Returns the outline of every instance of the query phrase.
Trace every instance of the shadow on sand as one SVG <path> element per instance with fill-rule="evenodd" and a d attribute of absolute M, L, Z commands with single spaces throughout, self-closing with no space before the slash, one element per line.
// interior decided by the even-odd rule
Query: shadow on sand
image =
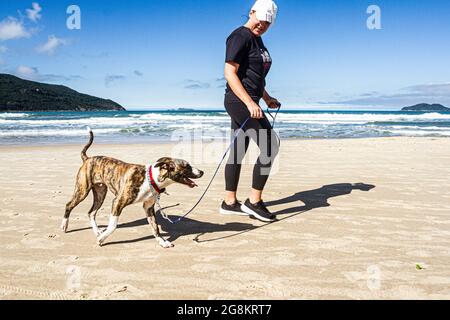
<path fill-rule="evenodd" d="M 369 191 L 376 186 L 360 183 L 353 184 L 347 183 L 338 184 L 326 185 L 318 189 L 300 192 L 294 194 L 288 197 L 273 201 L 265 202 L 267 207 L 273 206 L 301 201 L 304 205 L 287 208 L 273 213 L 277 215 L 299 213 L 322 207 L 329 207 L 328 199 L 349 194 L 354 190 Z"/>
<path fill-rule="evenodd" d="M 373 185 L 358 183 L 353 184 L 349 183 L 342 183 L 338 184 L 326 185 L 317 189 L 299 192 L 287 197 L 274 201 L 266 202 L 267 207 L 289 204 L 294 205 L 273 213 L 278 216 L 276 223 L 286 219 L 291 218 L 299 214 L 318 208 L 331 206 L 327 201 L 331 198 L 350 194 L 353 190 L 368 191 L 376 187 Z M 255 225 L 247 223 L 236 223 L 217 224 L 199 221 L 187 218 L 183 219 L 179 224 L 172 224 L 166 220 L 158 217 L 162 230 L 170 231 L 165 235 L 171 237 L 167 240 L 173 241 L 181 237 L 196 234 L 194 241 L 199 243 L 208 242 L 224 239 L 236 236 L 268 225 L 269 224 Z M 234 232 L 233 234 L 206 240 L 199 239 L 206 234 L 217 232 Z M 140 220 L 121 225 L 121 227 L 130 227 L 147 223 L 145 218 Z M 153 238 L 153 235 L 142 238 L 128 241 L 116 242 L 117 243 L 129 243 Z M 171 220 L 175 220 L 177 216 L 169 216 Z M 279 218 L 280 215 L 289 215 L 284 217 Z"/>
<path fill-rule="evenodd" d="M 299 192 L 287 197 L 274 201 L 266 202 L 267 207 L 271 207 L 280 205 L 293 204 L 289 207 L 278 211 L 272 211 L 277 217 L 276 223 L 317 208 L 326 207 L 330 206 L 328 199 L 349 194 L 354 190 L 369 191 L 376 186 L 360 183 L 340 183 L 338 184 L 326 185 L 320 188 L 312 190 Z M 234 222 L 223 224 L 219 224 L 200 221 L 188 218 L 184 218 L 180 223 L 172 224 L 161 217 L 160 212 L 158 212 L 158 221 L 163 231 L 161 236 L 170 237 L 166 240 L 174 241 L 180 237 L 196 234 L 194 241 L 199 243 L 208 242 L 224 239 L 236 236 L 268 225 L 269 224 L 257 225 L 246 223 Z M 147 225 L 147 219 L 143 218 L 135 221 L 119 224 L 117 228 L 126 228 Z M 131 243 L 148 240 L 154 238 L 151 234 L 147 236 L 135 239 L 104 243 L 107 245 Z M 200 237 L 209 233 L 216 233 L 218 232 L 234 232 L 233 234 L 206 240 L 200 240 Z M 91 228 L 84 228 L 68 231 L 75 232 L 89 229 Z M 179 216 L 168 216 L 172 220 L 176 220 Z M 169 206 L 163 209 L 171 208 L 175 206 Z M 278 218 L 282 215 L 288 215 L 284 217 Z"/>

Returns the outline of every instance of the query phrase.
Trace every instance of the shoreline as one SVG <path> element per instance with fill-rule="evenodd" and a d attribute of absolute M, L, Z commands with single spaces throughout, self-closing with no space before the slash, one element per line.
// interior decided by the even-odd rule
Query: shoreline
<path fill-rule="evenodd" d="M 428 136 L 394 136 L 386 137 L 360 137 L 338 138 L 282 138 L 280 142 L 307 141 L 326 141 L 367 140 L 398 139 L 412 139 L 449 140 L 450 137 Z M 64 142 L 59 143 L 37 144 L 0 144 L 0 149 L 17 148 L 36 148 L 67 147 L 84 146 L 88 142 L 88 137 L 86 137 L 86 142 L 75 143 L 77 142 L 70 143 Z M 94 140 L 94 145 L 109 146 L 145 146 L 152 145 L 150 146 L 163 145 L 174 145 L 180 143 L 180 141 L 157 140 L 146 143 L 140 141 L 124 143 L 123 141 L 112 142 L 110 141 L 98 141 Z M 204 141 L 205 144 L 218 143 L 222 144 L 229 140 L 225 140 Z M 190 140 L 198 142 L 200 140 Z"/>
<path fill-rule="evenodd" d="M 86 128 L 91 127 L 94 131 L 96 143 L 104 145 L 137 144 L 145 144 L 149 145 L 175 143 L 181 140 L 203 139 L 205 141 L 229 139 L 230 127 L 230 120 L 226 112 L 215 113 L 208 110 L 191 112 L 168 111 L 164 112 L 152 111 L 132 112 L 97 112 L 76 113 L 70 112 L 66 116 L 62 113 L 22 114 L 17 118 L 10 114 L 0 119 L 0 146 L 31 146 L 74 145 L 83 144 L 87 138 Z M 300 110 L 294 111 L 279 112 L 275 125 L 275 129 L 284 141 L 292 140 L 353 139 L 392 137 L 432 137 L 441 138 L 450 137 L 450 115 L 433 113 L 376 111 L 323 111 L 319 110 L 305 111 Z"/>

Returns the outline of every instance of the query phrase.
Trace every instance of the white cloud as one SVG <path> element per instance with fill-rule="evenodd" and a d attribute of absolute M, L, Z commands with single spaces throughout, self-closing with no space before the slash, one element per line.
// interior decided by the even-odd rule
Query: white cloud
<path fill-rule="evenodd" d="M 42 82 L 56 83 L 59 84 L 65 82 L 76 81 L 82 79 L 82 77 L 78 75 L 72 75 L 50 74 L 44 74 L 40 73 L 39 69 L 35 67 L 31 67 L 22 65 L 12 72 L 13 76 L 14 75 L 23 79 Z"/>
<path fill-rule="evenodd" d="M 21 38 L 28 37 L 31 35 L 28 33 L 23 25 L 23 23 L 12 17 L 9 17 L 0 22 L 0 41 L 4 41 L 8 40 Z"/>
<path fill-rule="evenodd" d="M 30 80 L 35 80 L 39 77 L 39 73 L 37 68 L 30 67 L 21 65 L 21 66 L 18 67 L 15 73 L 15 75 L 16 75 L 22 78 Z"/>
<path fill-rule="evenodd" d="M 26 10 L 27 14 L 27 16 L 31 21 L 36 22 L 38 21 L 36 20 L 40 20 L 41 16 L 40 11 L 41 13 L 42 9 L 38 3 L 32 3 L 32 9 L 28 9 Z"/>
<path fill-rule="evenodd" d="M 439 84 L 431 84 L 419 85 L 411 86 L 403 89 L 405 90 L 418 93 L 428 94 L 439 95 L 443 95 L 450 96 L 450 83 L 443 83 Z"/>
<path fill-rule="evenodd" d="M 63 39 L 57 38 L 56 36 L 52 35 L 48 37 L 48 41 L 44 44 L 40 46 L 35 49 L 40 53 L 42 53 L 50 55 L 54 54 L 55 50 L 62 45 L 66 45 L 67 41 Z"/>
<path fill-rule="evenodd" d="M 105 78 L 105 86 L 108 87 L 115 82 L 119 81 L 123 81 L 126 80 L 126 77 L 122 75 L 107 75 Z"/>
<path fill-rule="evenodd" d="M 184 81 L 186 82 L 185 83 L 184 88 L 187 89 L 197 90 L 198 89 L 206 89 L 210 88 L 210 84 L 209 83 L 203 82 L 196 80 L 189 79 Z"/>
<path fill-rule="evenodd" d="M 424 84 L 411 86 L 400 89 L 404 92 L 391 94 L 383 94 L 378 92 L 374 92 L 339 101 L 332 101 L 320 102 L 321 104 L 344 105 L 369 106 L 403 107 L 413 105 L 420 103 L 439 103 L 448 106 L 450 105 L 450 83 L 443 83 L 439 84 Z"/>
<path fill-rule="evenodd" d="M 8 50 L 7 47 L 3 46 L 0 46 L 0 55 L 7 51 Z M 0 65 L 6 64 L 4 63 L 6 62 L 2 59 L 1 55 L 0 57 Z"/>

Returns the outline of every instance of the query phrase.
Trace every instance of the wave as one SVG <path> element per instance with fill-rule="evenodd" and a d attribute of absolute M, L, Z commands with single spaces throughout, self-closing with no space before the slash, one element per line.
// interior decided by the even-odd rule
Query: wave
<path fill-rule="evenodd" d="M 69 125 L 112 126 L 150 125 L 154 125 L 172 123 L 184 123 L 188 122 L 203 123 L 222 123 L 229 122 L 229 118 L 216 116 L 212 117 L 198 116 L 176 116 L 152 114 L 153 115 L 144 115 L 137 117 L 96 117 L 84 118 L 43 119 L 38 117 L 30 119 L 0 119 L 0 124 L 9 125 L 46 125 L 50 126 L 55 125 Z"/>
<path fill-rule="evenodd" d="M 365 124 L 381 122 L 415 122 L 435 120 L 435 121 L 446 120 L 450 120 L 450 114 L 431 113 L 421 114 L 376 114 L 372 113 L 356 114 L 328 113 L 322 113 L 318 114 L 314 113 L 303 113 L 299 114 L 295 113 L 279 113 L 276 121 L 287 123 L 323 124 Z"/>
<path fill-rule="evenodd" d="M 151 112 L 129 113 L 6 113 L 0 114 L 0 144 L 27 140 L 34 141 L 70 141 L 86 137 L 86 126 L 91 127 L 96 135 L 100 135 L 104 139 L 122 139 L 159 138 L 167 140 L 171 135 L 188 134 L 200 135 L 204 138 L 209 137 L 228 136 L 230 125 L 230 118 L 226 112 L 205 112 L 179 113 Z M 308 111 L 301 112 L 284 112 L 278 114 L 275 130 L 280 133 L 281 137 L 322 138 L 380 137 L 385 136 L 421 136 L 450 137 L 450 114 L 430 113 L 416 114 L 393 112 L 340 112 L 326 111 L 322 112 Z"/>
<path fill-rule="evenodd" d="M 436 136 L 446 137 L 450 137 L 450 132 L 449 130 L 445 131 L 433 131 L 415 130 L 412 129 L 410 130 L 403 129 L 405 130 L 388 130 L 391 134 L 405 136 L 431 136 L 438 137 Z"/>
<path fill-rule="evenodd" d="M 413 130 L 428 131 L 449 131 L 450 128 L 448 127 L 429 126 L 425 126 L 405 125 L 393 125 L 395 126 L 391 126 L 391 128 L 396 130 L 401 129 Z"/>
<path fill-rule="evenodd" d="M 0 118 L 15 118 L 26 117 L 30 116 L 30 114 L 24 113 L 0 113 Z"/>
<path fill-rule="evenodd" d="M 209 115 L 197 114 L 193 115 L 175 114 L 149 113 L 151 114 L 132 114 L 125 116 L 114 116 L 79 118 L 48 118 L 40 116 L 30 117 L 30 114 L 3 114 L 0 118 L 0 124 L 9 125 L 28 125 L 32 126 L 73 125 L 106 126 L 158 125 L 177 125 L 180 123 L 195 123 L 222 124 L 229 123 L 229 117 L 225 112 L 218 115 Z M 376 114 L 372 113 L 356 114 L 328 113 L 279 113 L 277 119 L 278 124 L 317 124 L 326 125 L 349 124 L 373 124 L 386 125 L 405 122 L 424 122 L 450 120 L 450 115 L 437 113 L 415 114 Z M 19 117 L 21 119 L 10 119 Z"/>
<path fill-rule="evenodd" d="M 81 136 L 79 137 L 88 136 L 86 129 L 59 129 L 61 130 L 55 129 L 44 129 L 42 130 L 18 130 L 0 131 L 0 137 L 48 137 L 57 136 L 64 137 L 62 136 L 68 137 Z M 94 130 L 94 134 L 102 134 L 115 133 L 120 132 L 121 129 L 117 128 L 118 129 L 98 129 Z"/>
<path fill-rule="evenodd" d="M 61 125 L 95 125 L 102 126 L 100 125 L 117 126 L 125 125 L 142 124 L 152 124 L 155 122 L 148 121 L 142 122 L 132 118 L 126 118 L 104 117 L 100 117 L 96 118 L 92 118 L 70 119 L 48 119 L 42 120 L 38 119 L 20 120 L 0 119 L 0 124 L 11 125 L 40 125 L 44 126 Z"/>
<path fill-rule="evenodd" d="M 223 121 L 229 115 L 225 114 L 217 115 L 194 114 L 190 115 L 182 114 L 163 114 L 154 113 L 150 114 L 145 114 L 135 118 L 143 120 L 162 121 L 205 121 L 209 122 L 214 121 Z"/>

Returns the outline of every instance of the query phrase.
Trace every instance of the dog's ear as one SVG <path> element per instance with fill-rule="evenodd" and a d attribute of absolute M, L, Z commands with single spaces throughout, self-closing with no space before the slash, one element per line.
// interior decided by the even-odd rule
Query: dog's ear
<path fill-rule="evenodd" d="M 163 157 L 158 160 L 156 165 L 154 166 L 157 168 L 165 169 L 169 171 L 174 170 L 176 169 L 176 165 L 172 158 L 167 157 Z"/>

